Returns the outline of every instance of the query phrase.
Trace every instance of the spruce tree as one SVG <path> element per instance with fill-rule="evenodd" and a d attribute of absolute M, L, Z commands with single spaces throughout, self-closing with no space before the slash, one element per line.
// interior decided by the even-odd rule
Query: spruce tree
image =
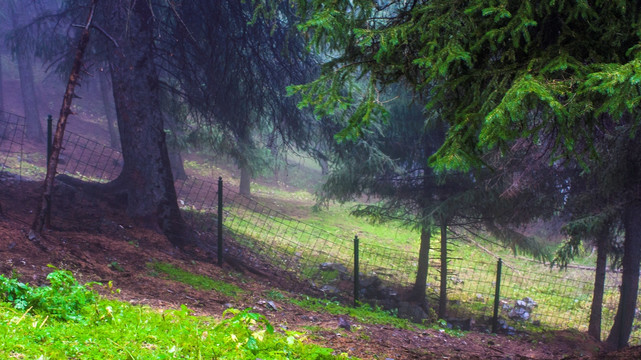
<path fill-rule="evenodd" d="M 414 85 L 417 92 L 429 92 L 431 99 L 429 108 L 438 110 L 449 126 L 445 142 L 431 159 L 431 164 L 439 170 L 483 167 L 482 155 L 490 149 L 508 151 L 516 139 L 527 138 L 536 144 L 541 138 L 550 139 L 548 151 L 555 157 L 570 157 L 586 167 L 589 159 L 599 155 L 594 143 L 600 132 L 598 125 L 600 116 L 607 115 L 617 124 L 629 126 L 629 135 L 635 137 L 639 122 L 638 105 L 641 93 L 639 85 L 641 57 L 638 25 L 641 9 L 639 1 L 599 0 L 593 2 L 481 0 L 392 1 L 384 4 L 368 1 L 345 1 L 331 2 L 319 1 L 299 1 L 300 13 L 307 19 L 299 27 L 309 38 L 313 47 L 336 54 L 316 81 L 294 89 L 304 95 L 304 105 L 314 106 L 318 111 L 328 113 L 346 103 L 354 103 L 363 111 L 352 114 L 347 125 L 340 135 L 344 138 L 357 137 L 369 126 L 381 105 L 376 95 L 380 86 L 402 79 Z M 630 314 L 634 312 L 638 287 L 641 234 L 638 217 L 641 197 L 631 180 L 626 188 L 631 193 L 622 209 L 625 238 L 623 261 L 624 282 L 621 288 L 621 305 L 608 342 L 618 348 L 627 344 L 631 326 Z M 341 86 L 367 74 L 370 78 L 365 97 L 359 100 Z M 624 152 L 630 178 L 639 178 L 639 160 L 629 152 Z"/>

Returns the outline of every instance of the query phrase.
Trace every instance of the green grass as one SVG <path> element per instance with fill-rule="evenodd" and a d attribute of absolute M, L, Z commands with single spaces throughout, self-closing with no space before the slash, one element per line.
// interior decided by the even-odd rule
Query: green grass
<path fill-rule="evenodd" d="M 158 262 L 152 262 L 147 265 L 152 270 L 152 274 L 158 274 L 170 280 L 186 284 L 198 290 L 213 290 L 220 294 L 229 297 L 234 297 L 242 293 L 244 291 L 237 286 L 219 280 L 215 280 L 205 276 L 191 273 L 168 263 Z"/>
<path fill-rule="evenodd" d="M 403 329 L 409 329 L 424 328 L 423 326 L 413 323 L 409 320 L 396 317 L 392 312 L 381 309 L 377 307 L 374 308 L 368 304 L 362 304 L 357 307 L 350 307 L 342 305 L 340 302 L 331 300 L 321 299 L 306 296 L 301 299 L 291 299 L 292 303 L 304 309 L 313 311 L 322 312 L 338 315 L 347 315 L 353 317 L 359 322 L 367 324 L 388 325 Z"/>
<path fill-rule="evenodd" d="M 33 359 L 264 359 L 329 359 L 346 358 L 346 355 L 335 355 L 333 350 L 307 343 L 301 333 L 286 331 L 276 331 L 264 316 L 245 310 L 227 309 L 221 319 L 193 316 L 191 311 L 183 305 L 180 310 L 158 310 L 100 298 L 70 277 L 68 272 L 55 271 L 53 276 L 69 280 L 61 287 L 52 283 L 52 287 L 36 288 L 2 277 L 0 279 L 0 339 L 0 358 Z M 75 299 L 79 307 L 72 312 L 82 314 L 80 318 L 64 318 L 50 307 L 32 305 L 24 310 L 13 294 L 36 293 L 42 295 L 37 298 L 45 303 L 62 304 Z M 85 298 L 86 294 L 91 294 L 91 299 Z"/>
<path fill-rule="evenodd" d="M 286 215 L 293 216 L 295 220 L 273 213 L 266 216 L 259 212 L 242 209 L 226 208 L 230 215 L 228 225 L 235 232 L 245 238 L 246 245 L 256 242 L 270 244 L 269 251 L 263 255 L 275 259 L 275 265 L 286 257 L 300 257 L 307 265 L 296 270 L 302 277 L 313 279 L 317 283 L 332 283 L 335 274 L 319 271 L 317 264 L 324 262 L 336 262 L 346 265 L 349 269 L 353 255 L 351 241 L 356 234 L 361 240 L 361 271 L 367 274 L 375 272 L 383 279 L 395 284 L 410 284 L 415 273 L 415 259 L 418 253 L 419 235 L 417 231 L 405 228 L 398 223 L 372 224 L 365 219 L 357 218 L 349 215 L 350 206 L 333 205 L 319 212 L 304 211 L 307 205 L 311 210 L 312 200 L 306 205 L 301 199 L 289 200 L 276 191 L 272 194 L 279 204 L 278 210 Z M 516 300 L 526 297 L 533 298 L 538 304 L 532 314 L 531 320 L 541 321 L 543 327 L 548 326 L 587 330 L 594 271 L 572 268 L 561 272 L 557 269 L 550 269 L 549 265 L 528 259 L 526 254 L 515 257 L 511 250 L 497 245 L 492 245 L 477 239 L 487 251 L 463 240 L 450 240 L 449 253 L 448 298 L 457 302 L 449 307 L 457 317 L 471 316 L 478 319 L 483 316 L 491 316 L 495 288 L 497 256 L 504 259 L 501 299 L 513 305 Z M 440 265 L 439 232 L 433 234 L 428 281 L 431 293 L 436 293 L 440 279 L 438 269 Z M 604 305 L 603 330 L 608 331 L 615 311 L 617 298 L 615 277 L 611 276 L 606 284 L 608 291 Z M 308 236 L 297 230 L 302 226 L 297 220 L 318 230 L 320 235 Z M 369 245 L 379 245 L 386 248 L 395 249 L 387 254 L 375 254 Z M 325 240 L 330 238 L 343 241 L 339 247 Z M 579 259 L 579 263 L 590 265 L 589 259 Z M 527 328 L 531 322 L 517 325 L 522 328 Z M 502 311 L 500 316 L 507 318 L 508 311 Z M 632 336 L 638 338 L 641 333 L 639 329 Z M 383 274 L 394 274 L 386 278 Z"/>

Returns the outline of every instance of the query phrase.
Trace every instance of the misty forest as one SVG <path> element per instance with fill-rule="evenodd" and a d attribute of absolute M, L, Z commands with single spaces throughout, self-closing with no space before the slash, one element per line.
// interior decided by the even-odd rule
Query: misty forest
<path fill-rule="evenodd" d="M 53 359 L 629 359 L 641 357 L 641 313 L 638 309 L 641 244 L 641 116 L 641 4 L 635 1 L 425 0 L 210 0 L 0 0 L 0 358 Z"/>

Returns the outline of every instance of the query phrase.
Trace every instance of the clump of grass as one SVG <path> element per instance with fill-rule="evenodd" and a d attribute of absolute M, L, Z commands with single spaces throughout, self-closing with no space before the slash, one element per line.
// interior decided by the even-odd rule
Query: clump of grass
<path fill-rule="evenodd" d="M 335 350 L 306 343 L 304 335 L 294 332 L 276 332 L 265 316 L 245 310 L 227 309 L 223 315 L 222 321 L 209 317 L 197 317 L 183 304 L 179 310 L 159 311 L 118 301 L 101 299 L 98 295 L 78 283 L 68 271 L 56 270 L 51 277 L 52 286 L 37 288 L 2 277 L 2 289 L 0 293 L 0 349 L 0 358 L 35 359 L 225 359 L 313 359 L 320 360 L 346 358 L 346 355 L 333 355 Z M 77 309 L 69 312 L 83 314 L 82 318 L 60 316 L 60 307 L 71 299 L 84 300 L 88 294 L 92 301 L 76 301 Z M 44 304 L 59 304 L 55 306 L 45 306 L 34 303 L 24 304 L 20 299 L 30 299 L 23 294 L 39 294 L 38 299 Z"/>
<path fill-rule="evenodd" d="M 296 305 L 308 310 L 328 313 L 336 315 L 347 315 L 356 319 L 360 322 L 368 324 L 389 325 L 402 329 L 407 329 L 424 328 L 422 325 L 416 324 L 406 319 L 398 318 L 390 311 L 385 310 L 378 307 L 373 307 L 368 304 L 361 304 L 357 307 L 347 307 L 336 301 L 321 299 L 306 296 L 301 299 L 292 299 L 291 302 Z"/>
<path fill-rule="evenodd" d="M 198 290 L 213 290 L 225 296 L 234 297 L 243 292 L 243 290 L 236 286 L 223 281 L 215 280 L 205 276 L 191 273 L 172 264 L 153 261 L 155 262 L 148 263 L 148 267 L 153 270 L 152 274 L 161 274 L 168 279 L 189 285 Z"/>

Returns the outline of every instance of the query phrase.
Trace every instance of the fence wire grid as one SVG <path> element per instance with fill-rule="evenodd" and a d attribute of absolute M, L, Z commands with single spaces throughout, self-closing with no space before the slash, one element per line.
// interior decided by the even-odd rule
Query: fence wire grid
<path fill-rule="evenodd" d="M 225 245 L 224 254 L 243 260 L 251 258 L 260 259 L 318 288 L 328 296 L 349 299 L 353 293 L 354 240 L 339 238 L 325 230 L 290 217 L 234 190 L 226 185 L 223 189 L 223 217 Z M 503 327 L 507 329 L 524 323 L 559 328 L 574 328 L 585 331 L 587 327 L 594 280 L 594 270 L 585 268 L 565 271 L 552 270 L 544 264 L 514 258 L 506 262 L 501 273 L 500 311 Z M 447 275 L 448 317 L 474 318 L 483 323 L 492 315 L 496 285 L 497 262 L 492 257 L 479 260 L 449 258 Z M 418 254 L 370 243 L 361 238 L 359 260 L 363 297 L 372 296 L 371 291 L 393 296 L 412 285 L 418 266 Z M 23 117 L 0 111 L 0 168 L 5 176 L 13 176 L 20 180 L 42 181 L 46 173 L 46 146 L 28 141 Z M 79 179 L 96 182 L 107 182 L 116 178 L 122 169 L 122 157 L 120 152 L 89 138 L 67 131 L 63 143 L 58 172 Z M 218 183 L 190 176 L 174 183 L 183 217 L 202 244 L 214 253 L 217 239 Z M 65 192 L 65 185 L 56 180 L 52 212 L 52 223 L 58 217 L 80 217 L 79 222 L 88 223 L 82 216 L 92 216 L 91 207 L 97 203 L 87 196 L 76 196 Z M 608 272 L 603 308 L 603 333 L 605 337 L 613 322 L 621 279 L 619 272 Z M 428 277 L 428 298 L 433 299 L 438 296 L 440 276 L 438 259 L 431 259 Z M 637 313 L 631 343 L 641 344 L 641 325 Z M 79 211 L 56 211 L 57 203 L 69 201 Z M 524 302 L 528 303 L 525 312 L 519 308 Z"/>

